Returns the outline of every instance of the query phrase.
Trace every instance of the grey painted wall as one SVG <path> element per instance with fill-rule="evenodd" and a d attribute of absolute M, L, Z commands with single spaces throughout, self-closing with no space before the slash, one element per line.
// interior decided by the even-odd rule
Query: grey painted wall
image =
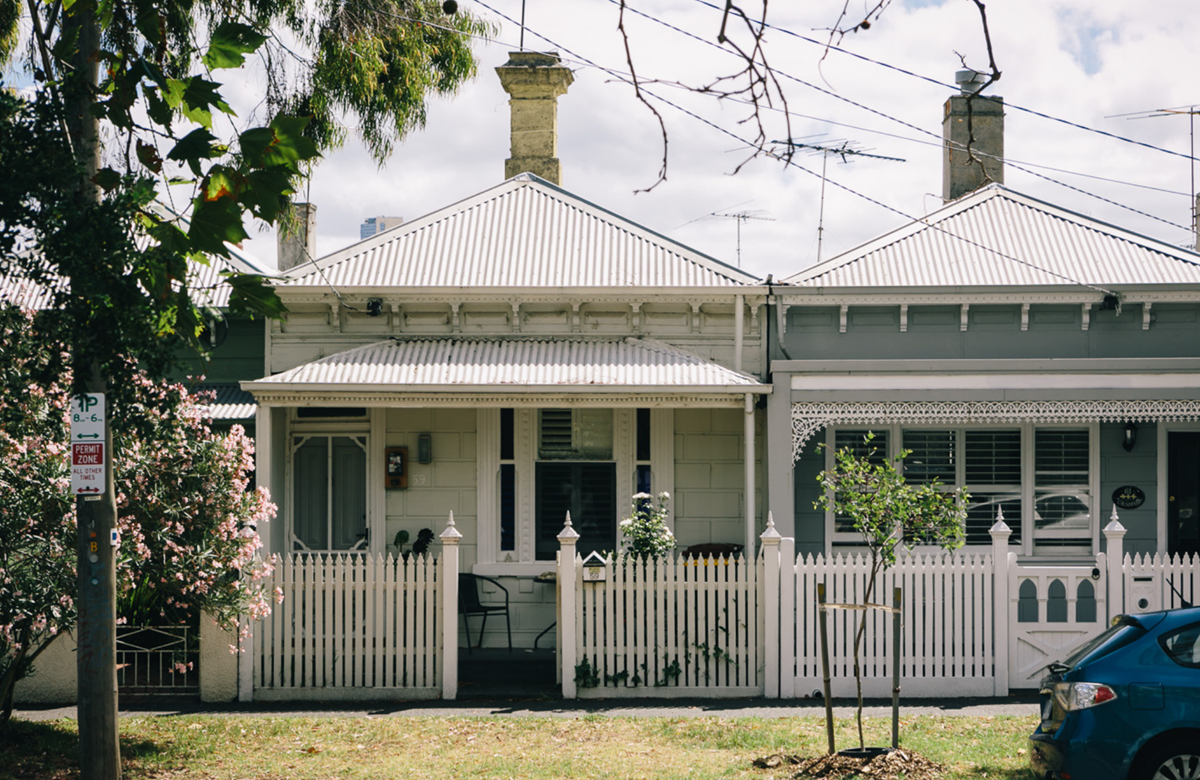
<path fill-rule="evenodd" d="M 795 528 L 796 550 L 798 554 L 814 554 L 823 553 L 825 548 L 825 515 L 823 510 L 814 508 L 814 503 L 820 497 L 821 491 L 817 481 L 817 476 L 823 469 L 825 461 L 824 452 L 817 449 L 819 443 L 825 440 L 824 432 L 820 431 L 806 443 L 800 459 L 794 466 L 794 484 Z"/>
<path fill-rule="evenodd" d="M 1022 332 L 1020 305 L 970 306 L 967 331 L 961 331 L 961 309 L 956 306 L 911 306 L 908 310 L 908 332 L 900 332 L 899 306 L 850 306 L 846 333 L 839 333 L 840 312 L 837 307 L 794 306 L 788 311 L 785 344 L 791 359 L 966 359 L 1150 357 L 1195 357 L 1200 339 L 1200 304 L 1155 304 L 1150 329 L 1144 331 L 1142 308 L 1138 303 L 1125 306 L 1121 315 L 1093 307 L 1088 331 L 1081 328 L 1082 312 L 1080 305 L 1031 305 L 1028 330 Z M 775 348 L 772 360 L 784 357 Z"/>
<path fill-rule="evenodd" d="M 1157 531 L 1157 425 L 1145 424 L 1138 426 L 1136 445 L 1130 453 L 1123 449 L 1124 425 L 1119 423 L 1100 425 L 1100 511 L 1099 526 L 1102 530 L 1108 523 L 1113 508 L 1112 495 L 1117 488 L 1128 485 L 1139 487 L 1146 495 L 1145 503 L 1137 509 L 1118 509 L 1119 522 L 1128 530 L 1124 540 L 1124 551 L 1131 553 L 1154 553 L 1157 549 L 1156 535 Z M 1107 551 L 1104 535 L 1100 533 L 1101 551 Z"/>

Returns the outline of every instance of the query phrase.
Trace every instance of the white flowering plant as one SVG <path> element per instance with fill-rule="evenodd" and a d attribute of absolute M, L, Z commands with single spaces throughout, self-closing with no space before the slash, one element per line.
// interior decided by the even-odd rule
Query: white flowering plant
<path fill-rule="evenodd" d="M 668 555 L 675 549 L 676 541 L 666 522 L 668 515 L 667 504 L 671 496 L 665 491 L 655 496 L 645 493 L 638 493 L 632 496 L 632 511 L 630 516 L 622 520 L 619 525 L 624 544 L 623 554 L 629 557 L 654 558 Z"/>

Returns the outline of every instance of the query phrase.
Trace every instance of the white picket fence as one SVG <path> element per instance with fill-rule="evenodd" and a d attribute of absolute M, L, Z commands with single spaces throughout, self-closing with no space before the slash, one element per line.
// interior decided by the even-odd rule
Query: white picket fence
<path fill-rule="evenodd" d="M 763 689 L 761 676 L 762 656 L 761 615 L 759 595 L 760 564 L 738 557 L 636 559 L 608 557 L 603 581 L 585 581 L 582 557 L 566 552 L 560 559 L 559 578 L 574 581 L 574 626 L 576 654 L 570 668 L 564 665 L 563 674 L 573 676 L 580 697 L 637 696 L 667 697 L 699 694 L 712 697 L 760 695 Z"/>
<path fill-rule="evenodd" d="M 794 682 L 781 693 L 802 696 L 823 688 L 817 595 L 817 584 L 825 583 L 828 603 L 857 605 L 865 603 L 892 606 L 895 586 L 901 589 L 902 620 L 899 669 L 902 686 L 909 695 L 932 695 L 945 691 L 949 682 L 958 696 L 993 694 L 994 626 L 993 564 L 990 555 L 916 555 L 900 559 L 894 567 L 878 577 L 873 594 L 867 595 L 871 562 L 866 556 L 836 556 L 829 560 L 806 555 L 794 563 L 795 622 L 792 631 L 783 630 L 781 655 L 786 664 L 794 659 Z M 893 614 L 883 610 L 830 609 L 826 611 L 831 676 L 834 696 L 855 695 L 853 663 L 855 635 L 861 621 L 866 625 L 859 657 L 865 696 L 890 696 L 893 673 Z"/>
<path fill-rule="evenodd" d="M 870 562 L 862 555 L 796 556 L 793 540 L 781 537 L 769 521 L 758 559 L 669 557 L 654 561 L 605 560 L 602 581 L 592 581 L 574 547 L 577 537 L 568 525 L 559 536 L 558 661 L 564 697 L 764 696 L 771 698 L 805 697 L 823 688 L 816 589 L 824 583 L 829 604 L 864 603 Z M 1143 612 L 1200 603 L 1200 557 L 1125 556 L 1123 528 L 1115 520 L 1104 529 L 1107 552 L 1074 564 L 1019 563 L 1002 522 L 993 528 L 990 552 L 904 556 L 880 578 L 868 601 L 890 607 L 895 586 L 902 590 L 901 652 L 894 660 L 892 614 L 881 610 L 827 610 L 831 685 L 835 697 L 854 694 L 853 641 L 858 618 L 868 621 L 860 658 L 865 696 L 890 695 L 893 661 L 898 659 L 904 696 L 1006 695 L 1010 690 L 1035 686 L 1047 662 L 1061 659 L 1121 612 Z M 459 540 L 451 517 L 439 556 L 400 558 L 356 554 L 287 556 L 278 564 L 268 587 L 281 589 L 284 598 L 267 619 L 252 625 L 252 651 L 241 656 L 239 689 L 242 700 L 453 698 L 457 697 Z"/>
<path fill-rule="evenodd" d="M 242 699 L 279 700 L 314 699 L 455 698 L 457 691 L 458 608 L 458 533 L 452 519 L 442 538 L 443 550 L 439 557 L 416 555 L 405 558 L 364 554 L 291 554 L 279 561 L 267 586 L 283 595 L 269 616 L 254 626 L 249 668 L 242 668 L 242 677 L 252 676 L 252 695 L 241 685 Z"/>

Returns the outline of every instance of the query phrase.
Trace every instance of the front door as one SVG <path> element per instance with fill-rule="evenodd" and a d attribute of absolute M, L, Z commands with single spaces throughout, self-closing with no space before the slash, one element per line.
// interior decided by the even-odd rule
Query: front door
<path fill-rule="evenodd" d="M 1168 432 L 1168 492 L 1167 551 L 1169 555 L 1184 554 L 1200 554 L 1200 432 Z"/>

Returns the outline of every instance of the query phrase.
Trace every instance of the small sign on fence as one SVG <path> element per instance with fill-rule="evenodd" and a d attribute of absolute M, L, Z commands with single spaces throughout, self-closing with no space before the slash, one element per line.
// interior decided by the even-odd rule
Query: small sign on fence
<path fill-rule="evenodd" d="M 603 582 L 607 580 L 607 566 L 605 561 L 601 555 L 597 552 L 593 551 L 583 560 L 581 569 L 583 582 Z"/>

